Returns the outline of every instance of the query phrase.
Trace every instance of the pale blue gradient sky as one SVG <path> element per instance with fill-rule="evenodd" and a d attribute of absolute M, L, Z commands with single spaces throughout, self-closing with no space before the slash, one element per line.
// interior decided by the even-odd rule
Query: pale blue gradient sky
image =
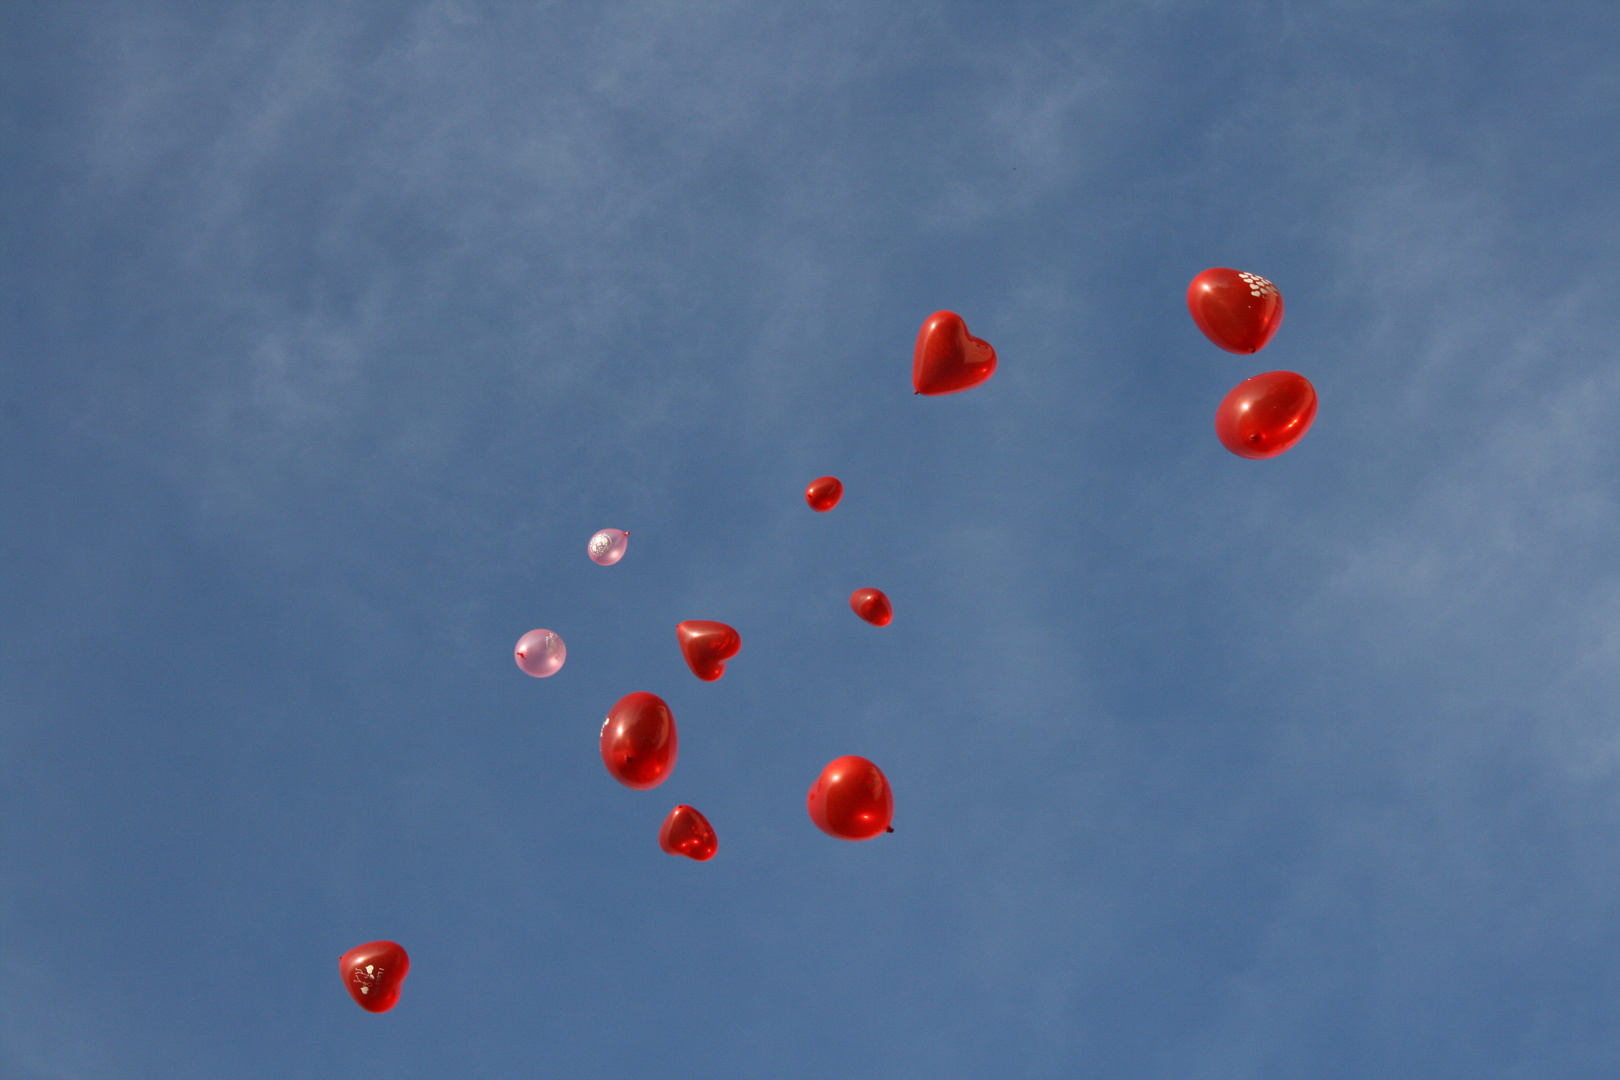
<path fill-rule="evenodd" d="M 1357 4 L 835 5 L 153 4 L 6 7 L 0 20 L 0 1075 L 8 1078 L 573 1077 L 1613 1077 L 1620 1068 L 1620 349 L 1620 14 L 1601 5 Z M 1233 383 L 1274 367 L 1307 374 L 1323 400 L 1314 430 L 1282 459 L 1241 462 L 1213 439 L 1213 407 Z M 1282 288 L 1288 318 L 1261 357 L 1219 353 L 1186 317 L 1186 281 L 1211 264 L 1262 272 Z M 614 785 L 596 755 L 601 716 L 632 689 L 663 694 L 681 724 L 681 762 L 652 793 Z M 852 846 L 816 832 L 802 800 L 821 764 L 846 752 L 876 759 L 897 789 L 896 835 Z M 991 383 L 945 399 L 910 394 L 910 344 L 922 319 L 952 308 L 1002 357 Z M 353 1007 L 335 975 L 344 949 L 383 936 L 413 956 L 400 1007 L 380 1018 Z M 727 620 L 744 639 L 722 682 L 700 684 L 679 660 L 675 622 Z M 719 829 L 720 855 L 702 866 L 660 854 L 655 830 L 674 802 L 698 805 Z M 539 625 L 565 636 L 568 666 L 541 682 L 515 669 L 512 642 Z M 896 622 L 879 632 L 849 614 L 847 593 L 869 584 L 891 594 Z M 592 531 L 629 528 L 630 555 L 606 571 L 584 558 Z M 801 489 L 826 472 L 847 484 L 836 512 L 812 515 Z"/>

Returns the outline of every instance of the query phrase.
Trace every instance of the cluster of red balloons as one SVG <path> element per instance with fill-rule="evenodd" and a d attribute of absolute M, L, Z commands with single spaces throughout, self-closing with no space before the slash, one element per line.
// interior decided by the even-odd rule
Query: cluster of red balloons
<path fill-rule="evenodd" d="M 1273 370 L 1247 379 L 1228 393 L 1217 409 L 1215 424 L 1218 439 L 1229 451 L 1244 458 L 1261 459 L 1278 456 L 1294 446 L 1310 428 L 1317 411 L 1317 395 L 1311 383 L 1298 373 Z M 1253 273 L 1213 267 L 1197 275 L 1188 286 L 1187 303 L 1194 322 L 1213 343 L 1226 351 L 1242 354 L 1256 353 L 1267 345 L 1281 324 L 1285 307 L 1280 292 L 1271 281 Z"/>
<path fill-rule="evenodd" d="M 609 712 L 600 733 L 600 750 L 605 769 L 619 783 L 636 790 L 648 790 L 664 782 L 675 767 L 679 749 L 678 729 L 668 703 L 654 693 L 634 692 L 620 699 Z M 893 800 L 887 779 L 877 766 L 863 757 L 846 755 L 826 765 L 807 795 L 807 811 L 814 825 L 830 835 L 848 840 L 865 840 L 892 829 Z M 741 634 L 728 624 L 707 620 L 687 620 L 676 625 L 676 636 L 683 658 L 696 678 L 713 683 L 725 674 L 726 664 L 741 651 Z M 659 831 L 658 841 L 663 852 L 702 861 L 712 858 L 718 850 L 718 835 L 709 820 L 696 808 L 682 803 L 668 813 Z M 865 587 L 851 595 L 850 606 L 859 617 L 875 626 L 886 626 L 893 618 L 892 604 L 882 591 Z M 806 504 L 818 512 L 829 512 L 842 498 L 843 484 L 829 475 L 810 482 L 805 491 Z"/>
<path fill-rule="evenodd" d="M 1299 374 L 1275 371 L 1252 377 L 1230 391 L 1216 412 L 1216 431 L 1221 444 L 1246 458 L 1271 458 L 1293 447 L 1311 426 L 1317 408 L 1314 387 Z M 1194 321 L 1213 343 L 1233 353 L 1254 353 L 1265 347 L 1280 325 L 1284 308 L 1279 290 L 1265 277 L 1214 267 L 1194 277 L 1186 298 Z M 599 736 L 600 755 L 608 774 L 628 788 L 645 791 L 663 783 L 675 768 L 679 747 L 678 729 L 668 704 L 656 694 L 640 691 L 625 695 L 609 710 Z M 865 757 L 846 755 L 827 763 L 808 791 L 805 807 L 813 824 L 825 833 L 844 840 L 862 841 L 893 831 L 894 795 L 883 770 Z M 932 396 L 962 392 L 986 382 L 997 369 L 996 349 L 970 333 L 961 315 L 940 310 L 923 322 L 914 347 L 912 375 L 915 394 Z M 369 1012 L 384 1012 L 396 1005 L 410 962 L 404 949 L 394 942 L 376 941 L 353 948 L 340 959 L 342 978 L 354 1001 Z M 681 655 L 694 675 L 707 683 L 719 680 L 742 646 L 739 632 L 725 622 L 688 619 L 675 627 Z M 699 809 L 680 803 L 667 814 L 658 832 L 658 845 L 668 854 L 706 862 L 718 853 L 717 831 Z M 521 636 L 514 650 L 517 667 L 535 678 L 547 678 L 561 669 L 567 656 L 562 638 L 553 631 L 538 628 Z M 895 613 L 886 593 L 869 587 L 855 590 L 848 601 L 856 616 L 876 627 L 889 626 Z M 587 555 L 597 565 L 613 566 L 627 554 L 629 531 L 600 529 L 588 540 Z M 845 491 L 840 479 L 825 475 L 810 482 L 803 495 L 811 510 L 826 514 L 838 505 Z"/>

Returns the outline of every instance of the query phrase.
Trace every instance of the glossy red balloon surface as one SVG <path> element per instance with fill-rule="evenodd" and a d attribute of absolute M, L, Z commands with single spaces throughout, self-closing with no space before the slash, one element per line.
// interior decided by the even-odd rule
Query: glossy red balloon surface
<path fill-rule="evenodd" d="M 409 970 L 409 958 L 402 946 L 390 941 L 374 941 L 355 947 L 340 958 L 340 974 L 349 993 L 362 1008 L 375 1013 L 385 1012 L 394 1007 L 399 998 L 401 985 Z"/>
<path fill-rule="evenodd" d="M 869 839 L 888 830 L 893 816 L 893 795 L 887 779 L 877 766 L 863 757 L 851 755 L 838 758 L 827 765 L 811 788 L 807 797 L 807 810 L 812 820 L 822 831 L 839 838 L 855 841 Z"/>
<path fill-rule="evenodd" d="M 716 681 L 723 675 L 726 661 L 735 656 L 740 649 L 740 636 L 736 630 L 724 623 L 699 620 L 691 620 L 678 623 L 677 632 L 683 657 L 695 675 L 705 681 Z"/>
<path fill-rule="evenodd" d="M 675 807 L 665 819 L 659 833 L 659 843 L 662 850 L 671 855 L 682 855 L 698 861 L 706 861 L 715 855 L 718 845 L 717 835 L 707 819 L 693 807 L 683 804 Z"/>
<path fill-rule="evenodd" d="M 1259 275 L 1225 268 L 1211 268 L 1199 274 L 1189 285 L 1187 300 L 1192 318 L 1206 336 L 1219 347 L 1230 352 L 1244 354 L 1256 352 L 1265 347 L 1280 326 L 1284 312 L 1283 300 L 1275 285 Z"/>
<path fill-rule="evenodd" d="M 1302 376 L 1292 372 L 1274 371 L 1255 376 L 1241 383 L 1227 394 L 1217 410 L 1215 426 L 1218 439 L 1231 452 L 1244 458 L 1261 459 L 1279 456 L 1296 444 L 1309 429 L 1316 415 L 1318 403 L 1314 386 Z"/>
<path fill-rule="evenodd" d="M 916 394 L 941 395 L 967 390 L 988 380 L 996 370 L 997 358 L 992 346 L 970 334 L 963 319 L 953 312 L 940 311 L 929 317 L 921 327 L 914 350 L 913 381 Z"/>
<path fill-rule="evenodd" d="M 812 481 L 806 488 L 805 495 L 808 505 L 817 512 L 827 512 L 836 506 L 843 494 L 843 485 L 836 477 L 824 476 Z"/>
<path fill-rule="evenodd" d="M 887 626 L 893 619 L 893 609 L 889 598 L 880 590 L 873 588 L 863 588 L 855 591 L 850 598 L 850 605 L 855 614 L 865 621 L 875 626 Z"/>
<path fill-rule="evenodd" d="M 678 752 L 678 740 L 676 726 L 667 704 L 658 696 L 647 692 L 635 692 L 620 699 L 608 714 L 601 731 L 600 745 L 603 762 L 610 774 L 625 786 L 639 790 L 654 788 L 666 779 L 675 765 Z"/>

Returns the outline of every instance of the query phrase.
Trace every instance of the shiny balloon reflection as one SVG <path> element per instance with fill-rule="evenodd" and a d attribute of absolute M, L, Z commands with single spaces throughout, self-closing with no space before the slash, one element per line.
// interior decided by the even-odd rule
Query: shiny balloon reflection
<path fill-rule="evenodd" d="M 588 555 L 591 560 L 599 565 L 610 566 L 621 560 L 626 553 L 628 542 L 628 532 L 611 528 L 598 531 L 592 536 L 588 544 Z"/>
<path fill-rule="evenodd" d="M 971 335 L 962 317 L 951 311 L 939 311 L 930 316 L 921 327 L 914 348 L 913 379 L 915 393 L 925 395 L 942 395 L 968 390 L 988 380 L 996 370 L 997 354 L 989 343 Z"/>
<path fill-rule="evenodd" d="M 678 753 L 678 735 L 671 711 L 661 697 L 647 692 L 635 692 L 622 698 L 615 704 L 604 722 L 600 737 L 601 756 L 609 774 L 625 786 L 639 790 L 651 789 L 662 783 L 674 767 Z"/>
<path fill-rule="evenodd" d="M 374 941 L 352 948 L 340 958 L 340 974 L 346 988 L 355 1002 L 368 1012 L 383 1013 L 394 1007 L 400 996 L 401 985 L 409 970 L 409 958 L 402 946 L 390 941 Z"/>
<path fill-rule="evenodd" d="M 566 647 L 561 637 L 554 632 L 544 629 L 536 629 L 524 634 L 518 641 L 514 651 L 517 666 L 527 674 L 537 678 L 545 678 L 557 672 L 563 666 L 566 659 Z"/>
<path fill-rule="evenodd" d="M 1188 286 L 1187 303 L 1192 318 L 1209 340 L 1226 351 L 1242 354 L 1254 353 L 1265 347 L 1279 328 L 1283 318 L 1284 306 L 1280 292 L 1272 282 L 1256 274 L 1219 267 L 1209 269 L 1196 276 Z"/>
<path fill-rule="evenodd" d="M 885 776 L 877 766 L 863 757 L 851 755 L 836 759 L 827 765 L 809 791 L 807 798 L 807 810 L 811 819 L 823 832 L 842 839 L 854 841 L 866 840 L 890 830 L 894 810 L 892 790 Z"/>
<path fill-rule="evenodd" d="M 662 850 L 668 854 L 685 856 L 697 861 L 706 861 L 716 855 L 718 844 L 717 835 L 708 820 L 693 807 L 682 804 L 675 807 L 666 818 L 661 827 L 659 835 L 659 844 Z"/>
<path fill-rule="evenodd" d="M 678 623 L 677 634 L 683 657 L 695 675 L 705 681 L 717 681 L 724 673 L 726 662 L 740 651 L 740 635 L 735 629 L 724 623 L 702 620 L 689 620 Z"/>
<path fill-rule="evenodd" d="M 1285 371 L 1274 371 L 1255 376 L 1241 383 L 1226 395 L 1216 413 L 1215 426 L 1218 439 L 1230 452 L 1244 458 L 1265 459 L 1280 455 L 1295 445 L 1311 427 L 1317 412 L 1317 396 L 1312 384 L 1301 375 Z"/>
<path fill-rule="evenodd" d="M 855 591 L 850 598 L 850 606 L 857 616 L 874 626 L 882 627 L 889 625 L 893 618 L 893 609 L 889 598 L 880 590 L 873 588 L 862 588 Z"/>
<path fill-rule="evenodd" d="M 824 513 L 834 508 L 841 499 L 843 492 L 843 485 L 837 477 L 825 476 L 812 481 L 806 488 L 805 497 L 808 504 L 815 511 Z"/>

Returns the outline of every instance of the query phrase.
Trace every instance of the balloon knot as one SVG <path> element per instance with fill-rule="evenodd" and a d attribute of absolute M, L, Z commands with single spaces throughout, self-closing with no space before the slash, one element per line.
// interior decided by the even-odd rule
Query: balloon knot
<path fill-rule="evenodd" d="M 886 833 L 891 834 L 895 832 L 894 827 L 890 826 L 886 828 Z"/>

